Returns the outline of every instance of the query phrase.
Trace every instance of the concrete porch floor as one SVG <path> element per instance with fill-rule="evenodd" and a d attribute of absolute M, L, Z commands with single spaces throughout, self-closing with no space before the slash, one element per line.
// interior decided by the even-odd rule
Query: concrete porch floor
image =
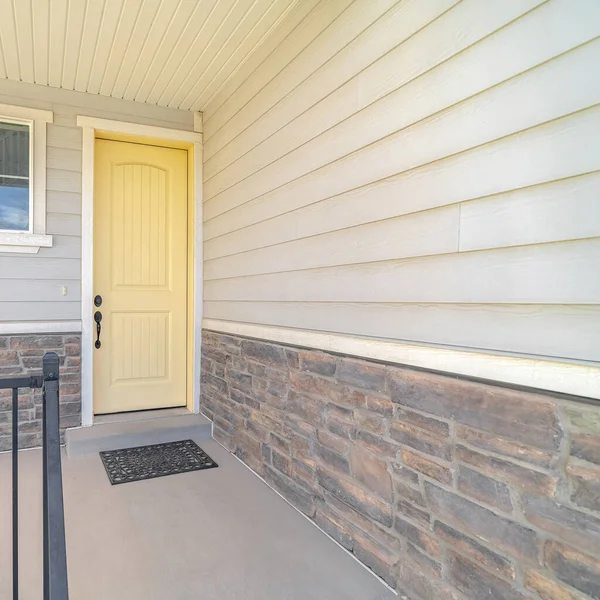
<path fill-rule="evenodd" d="M 62 456 L 70 595 L 71 600 L 385 600 L 397 597 L 371 574 L 296 511 L 216 442 L 203 440 L 197 443 L 219 464 L 219 468 L 115 486 L 110 486 L 98 454 L 72 458 Z M 41 550 L 41 454 L 39 450 L 20 452 L 20 526 L 21 600 L 38 600 L 41 596 L 42 557 Z M 10 523 L 11 514 L 10 453 L 0 456 L 0 600 L 11 598 Z"/>

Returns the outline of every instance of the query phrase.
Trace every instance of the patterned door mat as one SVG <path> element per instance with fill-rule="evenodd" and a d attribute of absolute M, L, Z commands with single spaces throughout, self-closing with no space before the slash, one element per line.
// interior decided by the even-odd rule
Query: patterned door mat
<path fill-rule="evenodd" d="M 179 441 L 100 452 L 100 456 L 112 485 L 155 478 L 170 475 L 219 467 L 193 440 Z"/>

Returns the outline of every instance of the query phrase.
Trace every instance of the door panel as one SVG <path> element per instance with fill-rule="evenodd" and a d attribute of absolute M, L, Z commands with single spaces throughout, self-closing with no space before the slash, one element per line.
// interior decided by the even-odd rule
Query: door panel
<path fill-rule="evenodd" d="M 101 347 L 94 350 L 94 410 L 96 414 L 186 405 L 187 273 L 187 151 L 133 143 L 97 140 L 95 148 L 94 250 L 94 293 L 102 296 Z"/>

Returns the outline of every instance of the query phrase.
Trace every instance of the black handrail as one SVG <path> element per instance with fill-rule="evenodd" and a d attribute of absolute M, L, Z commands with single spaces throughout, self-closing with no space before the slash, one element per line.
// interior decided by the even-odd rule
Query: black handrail
<path fill-rule="evenodd" d="M 59 423 L 59 358 L 54 352 L 44 354 L 42 363 L 43 372 L 42 376 L 0 378 L 0 389 L 12 389 L 12 520 L 13 600 L 19 600 L 19 550 L 18 527 L 19 518 L 18 509 L 19 496 L 18 467 L 18 392 L 19 388 L 43 388 L 43 504 L 44 600 L 68 600 L 68 588 L 66 555 Z"/>

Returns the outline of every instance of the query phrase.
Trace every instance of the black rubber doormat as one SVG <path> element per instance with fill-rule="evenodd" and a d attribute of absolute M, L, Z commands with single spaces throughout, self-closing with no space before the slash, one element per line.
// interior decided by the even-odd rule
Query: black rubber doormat
<path fill-rule="evenodd" d="M 100 456 L 112 485 L 207 469 L 218 467 L 217 463 L 213 460 L 192 440 L 179 441 L 100 452 Z"/>

